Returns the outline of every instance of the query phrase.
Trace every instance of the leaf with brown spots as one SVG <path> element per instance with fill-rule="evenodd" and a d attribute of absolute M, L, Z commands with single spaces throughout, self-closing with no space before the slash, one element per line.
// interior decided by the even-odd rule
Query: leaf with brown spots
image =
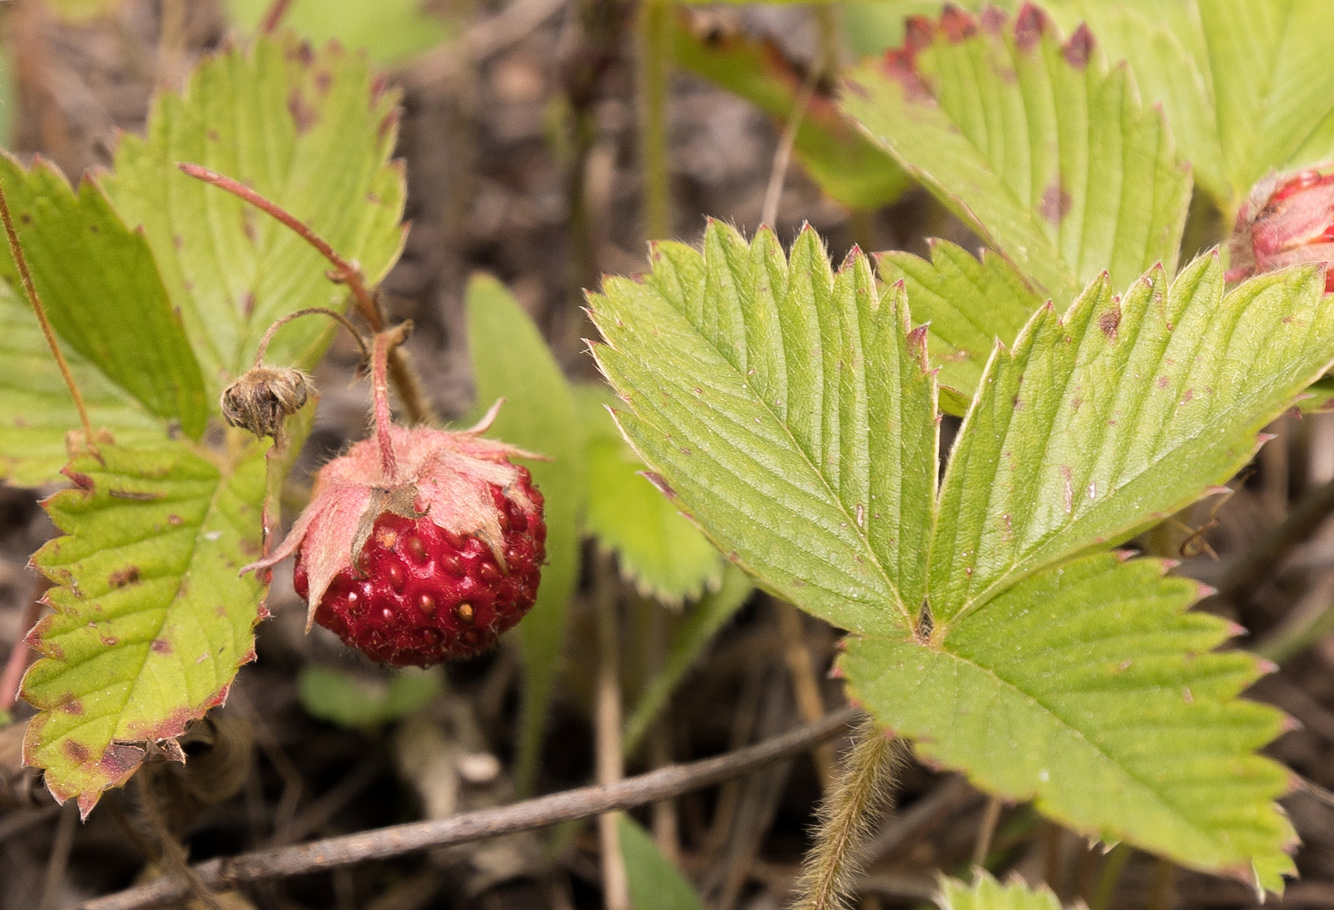
<path fill-rule="evenodd" d="M 50 498 L 44 507 L 66 535 L 50 542 L 35 555 L 33 563 L 57 585 L 45 596 L 56 612 L 38 624 L 28 640 L 43 656 L 26 674 L 22 695 L 41 711 L 28 726 L 24 747 L 25 762 L 44 769 L 47 786 L 58 800 L 76 798 L 85 816 L 105 789 L 125 782 L 149 750 L 182 734 L 188 724 L 222 701 L 239 666 L 253 658 L 253 628 L 261 616 L 261 584 L 252 576 L 238 576 L 243 548 L 257 545 L 265 479 L 261 445 L 253 443 L 238 461 L 215 464 L 176 444 L 153 450 L 100 446 L 100 458 L 80 457 L 66 471 L 85 482 Z"/>
<path fill-rule="evenodd" d="M 1039 8 L 1026 4 L 1014 17 L 990 7 L 977 16 L 952 8 L 936 22 L 919 16 L 910 21 L 903 46 L 851 73 L 841 105 L 940 200 L 973 227 L 1043 293 L 1059 301 L 1073 299 L 1088 281 L 1106 269 L 1119 290 L 1157 262 L 1174 272 L 1191 189 L 1190 172 L 1179 164 L 1161 112 L 1142 105 L 1125 67 L 1111 68 L 1086 28 L 1064 39 Z"/>

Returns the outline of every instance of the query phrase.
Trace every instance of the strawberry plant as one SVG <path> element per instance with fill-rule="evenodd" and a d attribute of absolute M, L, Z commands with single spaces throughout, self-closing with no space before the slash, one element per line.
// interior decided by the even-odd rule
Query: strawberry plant
<path fill-rule="evenodd" d="M 1081 837 L 1280 895 L 1295 869 L 1296 830 L 1280 806 L 1293 772 L 1263 751 L 1287 726 L 1283 713 L 1244 696 L 1271 665 L 1231 642 L 1241 627 L 1195 605 L 1210 589 L 1183 574 L 1152 530 L 1234 479 L 1284 412 L 1328 403 L 1311 393 L 1334 362 L 1334 311 L 1329 307 L 1331 88 L 1314 41 L 1324 19 L 1313 0 L 1284 0 L 1261 9 L 1224 0 L 1080 0 L 921 9 L 892 37 L 858 36 L 889 51 L 843 69 L 833 13 L 821 9 L 822 51 L 805 71 L 751 35 L 704 36 L 663 0 L 645 0 L 640 18 L 645 214 L 653 239 L 643 274 L 607 278 L 587 295 L 592 359 L 606 383 L 573 381 L 513 292 L 487 275 L 468 280 L 457 322 L 472 354 L 472 428 L 445 429 L 404 345 L 411 324 L 387 318 L 380 284 L 404 251 L 405 174 L 394 153 L 399 99 L 360 53 L 267 33 L 202 60 L 182 88 L 156 97 L 144 135 L 123 137 L 109 166 L 71 185 L 51 163 L 0 157 L 0 210 L 9 229 L 0 275 L 0 472 L 13 485 L 56 489 L 43 505 L 60 532 L 34 555 L 52 611 L 31 630 L 23 756 L 55 798 L 89 814 L 104 795 L 162 759 L 179 761 L 254 656 L 272 569 L 294 556 L 292 584 L 307 617 L 377 664 L 425 667 L 514 647 L 522 670 L 509 775 L 521 798 L 539 789 L 550 708 L 562 686 L 587 696 L 596 731 L 596 789 L 543 797 L 509 807 L 214 862 L 123 896 L 144 902 L 597 814 L 607 903 L 696 907 L 699 895 L 624 808 L 673 794 L 673 771 L 621 780 L 697 658 L 757 588 L 774 603 L 807 729 L 713 762 L 747 768 L 815 745 L 856 715 L 824 716 L 798 609 L 844 636 L 832 673 L 861 718 L 839 772 L 824 777 L 825 804 L 797 890 L 801 907 L 834 908 L 856 886 L 856 858 L 907 759 L 958 773 L 989 798 L 972 884 L 942 879 L 942 907 L 1060 907 L 1063 895 L 995 881 L 985 865 L 1000 806 L 1019 803 Z M 854 209 L 883 207 L 917 184 L 977 240 L 834 258 L 812 227 L 785 246 L 768 226 L 747 233 L 711 219 L 697 245 L 671 240 L 665 120 L 668 59 L 734 89 L 781 122 L 779 164 L 792 152 L 827 195 Z M 304 504 L 288 485 L 321 402 L 313 376 L 343 329 L 360 347 L 372 416 L 366 436 L 320 466 Z M 370 695 L 342 670 L 308 666 L 300 690 L 310 713 L 353 728 L 380 729 L 444 697 L 440 675 L 393 676 Z M 373 24 L 376 57 L 399 61 L 440 41 L 446 26 L 403 3 L 372 24 L 357 3 L 325 22 L 307 5 L 292 25 L 340 36 Z M 282 15 L 283 5 L 234 3 L 247 24 Z M 586 145 L 592 95 L 569 114 Z M 764 209 L 772 220 L 784 174 L 776 162 Z M 578 228 L 587 188 L 572 180 L 571 230 Z M 279 526 L 284 501 L 301 511 L 284 538 Z M 686 774 L 725 774 L 705 761 Z"/>

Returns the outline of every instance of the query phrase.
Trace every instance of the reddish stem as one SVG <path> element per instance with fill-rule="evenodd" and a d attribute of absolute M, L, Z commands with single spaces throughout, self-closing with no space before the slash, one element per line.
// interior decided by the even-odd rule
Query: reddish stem
<path fill-rule="evenodd" d="M 337 280 L 346 283 L 351 290 L 362 314 L 373 331 L 380 332 L 383 327 L 383 318 L 365 284 L 359 267 L 347 261 L 308 225 L 273 201 L 236 180 L 196 164 L 181 163 L 177 166 L 186 174 L 225 190 L 272 216 L 298 234 L 333 264 Z"/>
<path fill-rule="evenodd" d="M 397 465 L 391 436 L 392 418 L 388 396 L 387 365 L 390 352 L 407 337 L 413 325 L 410 320 L 377 335 L 374 340 L 371 369 L 375 428 L 381 459 L 384 482 L 391 486 L 397 483 Z"/>
<path fill-rule="evenodd" d="M 3 672 L 0 676 L 0 711 L 8 711 L 16 703 L 22 679 L 33 652 L 26 640 L 25 632 L 13 644 Z M 43 596 L 51 584 L 44 576 L 40 576 L 20 624 L 20 630 L 31 630 L 37 623 L 44 605 Z"/>
<path fill-rule="evenodd" d="M 186 174 L 230 192 L 273 217 L 294 231 L 324 256 L 334 267 L 330 278 L 348 284 L 359 309 L 373 332 L 381 332 L 384 327 L 384 319 L 376 302 L 366 286 L 360 268 L 340 255 L 308 225 L 274 202 L 236 180 L 196 164 L 181 163 L 177 166 Z M 399 351 L 395 350 L 389 354 L 388 369 L 410 420 L 415 423 L 430 422 L 431 414 L 416 378 Z"/>
<path fill-rule="evenodd" d="M 25 293 L 35 313 L 47 343 L 55 359 L 60 372 L 72 396 L 83 427 L 86 445 L 91 449 L 94 445 L 94 434 L 83 398 L 57 342 L 54 331 L 48 319 L 34 284 L 25 255 L 21 247 L 4 190 L 0 187 L 0 214 L 12 256 L 17 266 Z"/>
<path fill-rule="evenodd" d="M 278 27 L 291 6 L 292 0 L 273 0 L 263 19 L 259 30 L 261 34 L 272 34 Z"/>

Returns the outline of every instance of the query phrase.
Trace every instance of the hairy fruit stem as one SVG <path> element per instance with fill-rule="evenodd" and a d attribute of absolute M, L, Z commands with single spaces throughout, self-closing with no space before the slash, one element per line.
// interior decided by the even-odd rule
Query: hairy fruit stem
<path fill-rule="evenodd" d="M 888 800 L 895 777 L 895 767 L 902 756 L 890 732 L 878 728 L 872 719 L 866 718 L 853 733 L 853 743 L 838 778 L 822 803 L 814 847 L 805 862 L 805 867 L 796 887 L 798 896 L 793 905 L 794 910 L 841 910 L 848 887 L 859 868 L 859 854 L 879 811 Z"/>

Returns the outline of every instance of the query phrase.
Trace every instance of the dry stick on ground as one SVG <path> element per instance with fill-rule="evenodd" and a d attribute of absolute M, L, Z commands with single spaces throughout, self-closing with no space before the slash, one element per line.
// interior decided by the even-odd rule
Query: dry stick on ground
<path fill-rule="evenodd" d="M 749 773 L 772 762 L 794 756 L 837 734 L 860 714 L 856 709 L 846 708 L 786 734 L 731 753 L 630 778 L 610 787 L 588 787 L 567 791 L 500 808 L 467 813 L 442 820 L 399 825 L 289 847 L 212 860 L 192 867 L 201 882 L 215 889 L 230 887 L 246 882 L 313 873 L 370 860 L 383 859 L 437 847 L 450 846 L 542 827 L 669 798 Z M 178 878 L 162 879 L 82 904 L 83 910 L 143 910 L 177 901 L 189 894 L 189 887 Z"/>
<path fill-rule="evenodd" d="M 619 650 L 621 646 L 618 621 L 619 591 L 617 574 L 609 555 L 600 554 L 594 567 L 596 581 L 593 596 L 595 602 L 599 659 L 596 696 L 596 782 L 603 787 L 612 786 L 624 778 L 621 731 L 622 715 Z M 631 910 L 629 884 L 619 840 L 616 813 L 608 812 L 598 817 L 604 899 L 605 910 Z"/>

